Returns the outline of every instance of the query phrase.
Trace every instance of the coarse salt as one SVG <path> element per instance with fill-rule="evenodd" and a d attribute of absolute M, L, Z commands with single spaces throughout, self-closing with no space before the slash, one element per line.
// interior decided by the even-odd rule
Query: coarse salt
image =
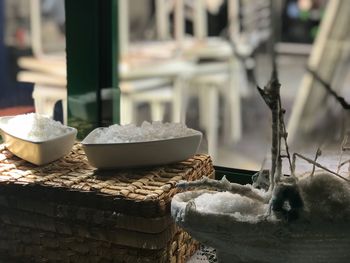
<path fill-rule="evenodd" d="M 241 221 L 255 221 L 257 216 L 265 214 L 268 208 L 268 205 L 249 198 L 241 195 L 228 192 L 217 192 L 215 193 L 205 193 L 195 198 L 194 201 L 197 211 L 203 213 L 212 213 L 227 214 L 231 214 Z"/>
<path fill-rule="evenodd" d="M 116 124 L 112 125 L 107 128 L 102 129 L 97 132 L 92 140 L 92 143 L 121 143 L 140 142 L 162 140 L 183 137 L 200 133 L 195 130 L 189 128 L 185 125 L 181 123 L 170 123 L 154 122 L 150 123 L 145 120 L 140 127 L 133 124 L 121 125 Z"/>
<path fill-rule="evenodd" d="M 3 125 L 3 129 L 8 133 L 19 138 L 28 140 L 37 141 L 43 141 L 59 137 L 65 134 L 69 131 L 69 127 L 65 126 L 59 122 L 47 117 L 34 113 L 30 113 L 28 114 L 18 115 L 10 119 L 9 119 L 7 123 Z"/>

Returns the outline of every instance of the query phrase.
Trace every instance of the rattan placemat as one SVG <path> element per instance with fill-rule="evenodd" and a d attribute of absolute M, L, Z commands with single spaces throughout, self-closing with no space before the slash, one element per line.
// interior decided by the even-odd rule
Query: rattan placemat
<path fill-rule="evenodd" d="M 145 217 L 159 217 L 168 214 L 171 198 L 178 191 L 174 185 L 181 180 L 194 180 L 204 176 L 211 176 L 214 172 L 211 159 L 208 155 L 198 154 L 187 160 L 173 164 L 162 166 L 131 170 L 111 170 L 101 171 L 90 166 L 80 144 L 76 143 L 70 154 L 65 157 L 47 165 L 38 167 L 15 156 L 2 145 L 0 149 L 0 190 L 6 195 L 41 200 L 46 200 L 46 202 L 60 203 L 86 207 L 98 208 L 102 210 L 117 211 L 124 214 Z"/>
<path fill-rule="evenodd" d="M 0 262 L 1 256 L 7 259 L 13 256 L 17 259 L 32 259 L 37 262 L 46 260 L 50 262 L 183 262 L 197 249 L 197 243 L 192 240 L 189 235 L 174 225 L 169 212 L 171 198 L 178 190 L 174 185 L 181 180 L 194 180 L 206 176 L 212 176 L 214 172 L 212 162 L 208 155 L 199 154 L 185 161 L 169 165 L 139 169 L 100 171 L 90 166 L 80 144 L 75 144 L 70 154 L 65 157 L 50 164 L 39 167 L 24 161 L 10 153 L 4 146 L 0 145 L 0 219 L 0 228 L 2 235 L 0 239 Z"/>

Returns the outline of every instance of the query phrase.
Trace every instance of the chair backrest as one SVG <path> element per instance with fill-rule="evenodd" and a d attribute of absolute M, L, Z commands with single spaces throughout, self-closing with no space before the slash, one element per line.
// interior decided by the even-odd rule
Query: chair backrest
<path fill-rule="evenodd" d="M 45 8 L 41 0 L 29 0 L 30 6 L 30 39 L 33 53 L 35 57 L 40 57 L 48 55 L 56 57 L 57 54 L 46 54 L 44 43 L 42 28 L 43 24 L 42 17 L 42 9 Z M 45 4 L 47 3 L 46 7 L 50 9 L 58 10 L 60 14 L 60 20 L 64 20 L 64 11 L 63 0 L 52 0 L 44 3 Z M 64 51 L 64 44 L 62 44 L 62 48 L 60 45 L 59 56 L 61 56 Z"/>
<path fill-rule="evenodd" d="M 239 45 L 248 45 L 250 50 L 254 50 L 262 43 L 268 40 L 271 34 L 271 5 L 270 0 L 228 0 L 227 13 L 228 11 L 228 19 L 227 24 L 230 40 Z M 184 10 L 188 9 L 192 9 L 192 17 L 194 37 L 199 40 L 205 39 L 208 35 L 208 23 L 207 10 L 209 9 L 208 2 L 204 0 L 157 0 L 156 10 L 159 8 L 157 15 L 157 19 L 159 22 L 159 30 L 156 32 L 167 32 L 162 35 L 163 36 L 169 37 L 169 32 L 164 29 L 166 25 L 169 31 L 169 25 L 160 21 L 168 21 L 167 18 L 170 9 L 169 6 L 173 5 L 175 21 L 175 39 L 179 42 L 183 41 L 185 31 L 184 22 L 186 15 Z"/>
<path fill-rule="evenodd" d="M 169 20 L 170 6 L 169 1 L 163 0 L 155 0 L 156 2 L 155 8 L 156 14 L 156 31 L 158 39 L 162 40 L 166 40 L 170 38 L 169 26 Z"/>
<path fill-rule="evenodd" d="M 228 0 L 229 37 L 236 45 L 239 48 L 240 45 L 244 45 L 248 48 L 244 49 L 253 51 L 263 42 L 268 40 L 271 34 L 271 4 L 269 0 L 258 0 L 254 1 L 250 0 Z"/>
<path fill-rule="evenodd" d="M 42 36 L 41 23 L 42 23 L 41 18 L 41 9 L 40 0 L 30 0 L 30 26 L 31 34 L 30 32 L 31 37 L 31 41 L 32 49 L 34 56 L 39 57 L 44 55 L 42 40 Z"/>
<path fill-rule="evenodd" d="M 334 84 L 336 77 L 341 78 L 345 76 L 338 76 L 340 67 L 344 67 L 344 63 L 348 62 L 350 52 L 349 45 L 350 27 L 348 26 L 350 22 L 350 1 L 338 0 L 328 1 L 325 14 L 321 22 L 319 31 L 312 47 L 312 50 L 308 60 L 308 68 L 315 72 L 322 80 L 330 84 Z M 317 121 L 323 116 L 327 109 L 326 99 L 328 94 L 327 92 L 310 72 L 305 72 L 301 82 L 288 125 L 288 137 L 289 141 L 293 140 L 299 131 L 308 132 L 315 127 Z M 335 85 L 334 89 L 338 90 L 342 85 Z M 341 84 L 344 82 L 342 78 Z"/>
<path fill-rule="evenodd" d="M 194 37 L 201 40 L 207 37 L 207 22 L 206 5 L 205 0 L 195 0 L 191 1 L 181 0 L 155 0 L 155 15 L 157 39 L 162 40 L 167 40 L 171 39 L 171 26 L 169 22 L 169 16 L 173 9 L 174 16 L 174 40 L 181 46 L 185 37 L 185 22 L 186 16 L 184 10 L 190 6 L 193 10 Z M 129 14 L 129 0 L 119 0 L 119 26 L 120 50 L 122 55 L 123 55 L 128 53 L 129 39 L 129 23 L 130 19 Z"/>

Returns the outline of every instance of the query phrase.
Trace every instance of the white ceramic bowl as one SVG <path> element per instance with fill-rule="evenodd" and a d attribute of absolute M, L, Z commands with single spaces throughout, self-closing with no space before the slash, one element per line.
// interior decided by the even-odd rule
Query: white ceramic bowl
<path fill-rule="evenodd" d="M 202 135 L 199 131 L 192 135 L 188 136 L 163 140 L 129 143 L 124 143 L 98 144 L 94 143 L 94 138 L 99 129 L 104 129 L 102 128 L 97 128 L 90 133 L 82 142 L 83 147 L 89 162 L 92 166 L 103 169 L 151 166 L 172 163 L 184 160 L 192 156 L 196 153 L 201 141 Z"/>
<path fill-rule="evenodd" d="M 11 131 L 7 130 L 5 125 L 12 117 L 0 117 L 0 129 L 3 140 L 5 145 L 7 149 L 17 156 L 27 161 L 36 165 L 43 165 L 49 163 L 62 157 L 69 153 L 75 141 L 77 130 L 72 127 L 67 127 L 68 132 L 61 136 L 51 139 L 43 141 L 33 141 L 17 137 L 11 134 Z"/>

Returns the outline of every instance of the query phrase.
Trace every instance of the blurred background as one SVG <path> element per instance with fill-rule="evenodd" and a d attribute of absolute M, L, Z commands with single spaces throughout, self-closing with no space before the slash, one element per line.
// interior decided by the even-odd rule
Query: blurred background
<path fill-rule="evenodd" d="M 339 152 L 340 143 L 347 132 L 347 114 L 324 87 L 319 78 L 350 102 L 350 90 L 346 84 L 350 83 L 349 64 L 349 27 L 350 1 L 344 0 L 124 0 L 118 0 L 118 17 L 116 21 L 118 40 L 118 85 L 121 91 L 120 112 L 120 122 L 124 124 L 132 122 L 140 124 L 145 120 L 185 122 L 189 127 L 203 131 L 206 138 L 200 151 L 208 151 L 212 156 L 216 165 L 255 170 L 259 169 L 270 148 L 271 134 L 271 119 L 269 111 L 257 92 L 256 85 L 262 87 L 268 83 L 272 69 L 272 58 L 276 59 L 281 89 L 282 103 L 286 111 L 285 119 L 288 127 L 291 149 L 312 156 L 320 145 L 331 152 Z M 106 110 L 102 112 L 105 126 L 112 123 L 111 102 L 111 91 L 107 88 L 103 90 L 100 99 L 85 93 L 81 97 L 67 96 L 65 20 L 65 0 L 0 0 L 0 116 L 37 112 L 51 116 L 63 122 L 74 124 L 89 120 L 89 102 L 99 99 Z M 314 71 L 317 75 L 312 75 L 307 69 Z"/>

